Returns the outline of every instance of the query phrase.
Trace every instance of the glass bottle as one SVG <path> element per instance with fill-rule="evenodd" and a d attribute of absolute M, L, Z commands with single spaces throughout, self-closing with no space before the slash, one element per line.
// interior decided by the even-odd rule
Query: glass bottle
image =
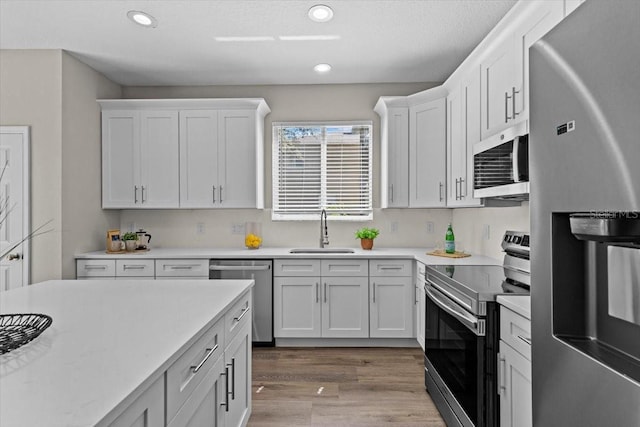
<path fill-rule="evenodd" d="M 451 254 L 455 253 L 455 239 L 451 224 L 448 224 L 448 227 L 445 236 L 445 253 Z"/>

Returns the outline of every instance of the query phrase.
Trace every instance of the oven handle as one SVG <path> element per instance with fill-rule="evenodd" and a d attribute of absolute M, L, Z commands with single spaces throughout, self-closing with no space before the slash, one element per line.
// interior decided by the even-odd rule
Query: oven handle
<path fill-rule="evenodd" d="M 438 291 L 430 287 L 425 286 L 425 290 L 428 297 L 437 305 L 442 309 L 454 317 L 462 323 L 475 334 L 479 336 L 481 335 L 478 329 L 478 318 L 470 314 L 463 309 L 460 308 L 454 303 L 447 301 L 447 298 Z M 437 294 L 441 294 L 443 296 L 438 296 Z"/>

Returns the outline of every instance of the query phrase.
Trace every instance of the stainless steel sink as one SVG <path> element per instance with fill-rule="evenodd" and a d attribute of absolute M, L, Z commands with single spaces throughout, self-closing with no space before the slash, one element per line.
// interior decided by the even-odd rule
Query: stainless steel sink
<path fill-rule="evenodd" d="M 289 251 L 290 253 L 295 254 L 338 254 L 355 253 L 355 250 L 350 248 L 294 248 Z"/>

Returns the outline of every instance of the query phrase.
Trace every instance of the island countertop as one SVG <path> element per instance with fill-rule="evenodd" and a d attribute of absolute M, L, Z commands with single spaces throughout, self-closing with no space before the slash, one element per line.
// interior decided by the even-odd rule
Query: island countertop
<path fill-rule="evenodd" d="M 124 408 L 154 381 L 194 342 L 211 326 L 255 283 L 251 280 L 63 280 L 45 282 L 2 293 L 0 300 L 0 314 L 41 313 L 53 317 L 53 324 L 33 341 L 20 348 L 0 356 L 0 426 L 13 427 L 45 425 L 50 426 L 93 426 Z"/>

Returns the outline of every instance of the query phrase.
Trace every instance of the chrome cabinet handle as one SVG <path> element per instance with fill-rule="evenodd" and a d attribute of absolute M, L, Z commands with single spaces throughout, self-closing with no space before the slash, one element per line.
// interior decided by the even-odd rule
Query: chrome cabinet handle
<path fill-rule="evenodd" d="M 141 186 L 141 203 L 145 203 L 145 186 L 143 186 L 145 185 Z"/>
<path fill-rule="evenodd" d="M 324 301 L 326 304 L 327 300 L 327 284 L 328 283 L 324 282 Z"/>
<path fill-rule="evenodd" d="M 126 265 L 126 263 L 123 267 L 124 270 L 141 270 L 145 269 L 145 266 L 143 265 Z"/>
<path fill-rule="evenodd" d="M 505 92 L 505 123 L 509 123 L 507 122 L 513 117 L 509 116 L 508 109 L 509 99 L 512 97 L 507 93 L 509 92 Z"/>
<path fill-rule="evenodd" d="M 390 190 L 391 195 L 390 199 L 392 199 L 389 201 L 393 202 L 394 200 L 394 188 L 393 184 L 391 184 L 390 188 L 391 192 Z"/>
<path fill-rule="evenodd" d="M 221 185 L 219 188 L 219 203 L 223 203 L 223 196 L 222 198 L 223 192 L 223 188 Z"/>
<path fill-rule="evenodd" d="M 460 180 L 460 198 L 461 200 L 465 198 L 467 194 L 465 190 L 463 193 L 463 189 L 465 189 L 464 185 L 465 179 L 461 177 Z"/>
<path fill-rule="evenodd" d="M 231 358 L 231 377 L 232 375 L 231 384 L 231 399 L 235 401 L 235 358 Z"/>
<path fill-rule="evenodd" d="M 503 392 L 506 391 L 506 386 L 504 383 L 504 379 L 505 375 L 504 372 L 506 368 L 506 360 L 504 356 L 501 355 L 503 354 L 498 353 L 498 386 L 499 384 L 498 390 L 498 394 L 503 396 Z"/>
<path fill-rule="evenodd" d="M 243 309 L 241 313 L 238 317 L 234 317 L 234 321 L 238 322 L 245 316 L 248 311 L 249 313 L 250 307 L 247 307 Z"/>
<path fill-rule="evenodd" d="M 224 402 L 219 405 L 224 406 L 225 406 L 225 412 L 229 412 L 229 382 L 229 368 L 225 366 L 225 372 L 220 375 L 226 376 L 225 377 L 225 394 L 224 392 L 225 398 L 225 402 Z"/>
<path fill-rule="evenodd" d="M 203 359 L 200 361 L 198 365 L 191 366 L 190 368 L 194 374 L 198 372 L 206 362 L 211 356 L 218 348 L 218 344 L 217 344 L 212 348 L 205 349 L 207 353 L 206 353 Z"/>
<path fill-rule="evenodd" d="M 400 266 L 381 266 L 380 265 L 379 270 L 400 270 L 403 268 Z"/>
<path fill-rule="evenodd" d="M 138 202 L 138 195 L 137 197 L 138 191 L 138 186 L 134 186 L 134 203 L 137 204 Z"/>
<path fill-rule="evenodd" d="M 190 270 L 197 266 L 194 265 L 168 265 L 165 267 L 169 268 L 173 270 Z"/>
<path fill-rule="evenodd" d="M 107 266 L 103 265 L 85 265 L 85 270 L 106 270 L 107 268 Z"/>
<path fill-rule="evenodd" d="M 319 301 L 319 283 L 317 282 L 315 283 L 315 287 L 316 303 L 320 302 Z"/>
<path fill-rule="evenodd" d="M 376 284 L 377 283 L 373 282 L 373 303 L 377 302 L 376 301 Z"/>
<path fill-rule="evenodd" d="M 439 201 L 443 201 L 443 183 L 441 182 L 439 182 Z"/>
<path fill-rule="evenodd" d="M 216 191 L 216 187 L 214 184 L 212 187 L 212 196 L 213 202 L 215 205 L 216 201 L 215 193 Z"/>
<path fill-rule="evenodd" d="M 531 338 L 524 337 L 520 335 L 517 336 L 517 337 L 524 342 L 530 346 L 531 346 Z"/>
<path fill-rule="evenodd" d="M 511 97 L 512 101 L 512 105 L 513 119 L 514 119 L 521 113 L 516 112 L 516 94 L 519 94 L 520 92 L 521 91 L 516 91 L 516 87 L 512 87 L 512 95 Z"/>

